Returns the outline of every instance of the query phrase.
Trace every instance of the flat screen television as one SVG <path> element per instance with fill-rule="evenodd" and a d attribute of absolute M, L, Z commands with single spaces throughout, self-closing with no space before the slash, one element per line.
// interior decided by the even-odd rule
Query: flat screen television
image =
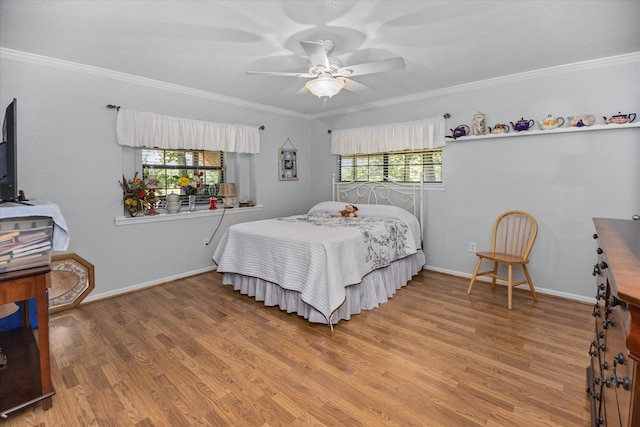
<path fill-rule="evenodd" d="M 20 196 L 17 185 L 17 101 L 15 98 L 6 109 L 2 129 L 2 141 L 0 144 L 0 199 L 4 202 L 12 202 L 20 200 Z"/>

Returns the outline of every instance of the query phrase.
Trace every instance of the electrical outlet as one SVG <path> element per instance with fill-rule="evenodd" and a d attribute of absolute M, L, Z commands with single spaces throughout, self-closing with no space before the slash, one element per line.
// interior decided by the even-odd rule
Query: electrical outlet
<path fill-rule="evenodd" d="M 207 247 L 208 245 L 208 238 L 204 237 L 206 238 L 203 238 L 203 247 Z"/>
<path fill-rule="evenodd" d="M 476 243 L 474 242 L 469 242 L 468 248 L 469 252 L 475 253 L 476 251 Z"/>

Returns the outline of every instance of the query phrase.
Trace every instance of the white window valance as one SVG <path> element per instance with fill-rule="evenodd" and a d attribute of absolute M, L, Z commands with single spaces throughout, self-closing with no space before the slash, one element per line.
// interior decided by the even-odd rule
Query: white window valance
<path fill-rule="evenodd" d="M 260 138 L 258 127 L 203 121 L 145 112 L 130 111 L 120 107 L 117 118 L 116 133 L 118 144 L 127 146 L 169 149 L 190 149 L 245 153 L 259 153 Z"/>
<path fill-rule="evenodd" d="M 332 143 L 332 154 L 347 155 L 376 153 L 409 150 L 420 150 L 441 147 L 445 145 L 445 124 L 444 117 L 439 116 L 433 118 L 404 122 L 394 123 L 332 131 L 331 135 Z"/>

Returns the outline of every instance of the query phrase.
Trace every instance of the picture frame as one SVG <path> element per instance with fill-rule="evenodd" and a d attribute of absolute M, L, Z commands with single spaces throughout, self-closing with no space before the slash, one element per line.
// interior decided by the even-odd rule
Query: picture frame
<path fill-rule="evenodd" d="M 69 253 L 65 254 L 51 256 L 51 269 L 49 277 L 49 313 L 54 313 L 78 306 L 82 301 L 95 287 L 94 278 L 94 265 L 80 256 L 74 253 Z"/>
<path fill-rule="evenodd" d="M 279 148 L 279 180 L 284 181 L 291 181 L 298 180 L 297 149 L 291 149 Z"/>

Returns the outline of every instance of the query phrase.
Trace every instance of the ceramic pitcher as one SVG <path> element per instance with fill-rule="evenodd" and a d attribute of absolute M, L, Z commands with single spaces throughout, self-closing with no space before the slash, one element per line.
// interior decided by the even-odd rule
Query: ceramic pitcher
<path fill-rule="evenodd" d="M 473 135 L 477 135 L 476 136 L 485 134 L 486 126 L 485 114 L 479 112 L 473 116 Z"/>

